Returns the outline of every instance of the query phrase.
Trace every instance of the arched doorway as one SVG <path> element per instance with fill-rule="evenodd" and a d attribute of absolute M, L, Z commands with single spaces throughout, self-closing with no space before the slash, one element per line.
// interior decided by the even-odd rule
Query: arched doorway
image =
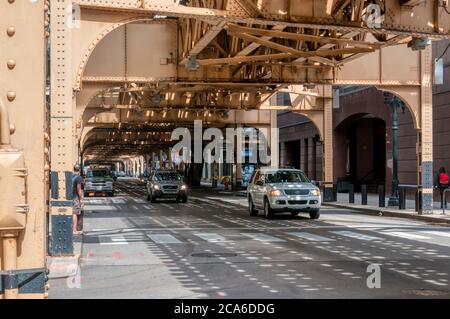
<path fill-rule="evenodd" d="M 372 114 L 363 113 L 353 115 L 344 120 L 335 130 L 337 143 L 336 147 L 340 149 L 341 166 L 345 167 L 345 176 L 342 176 L 338 179 L 340 191 L 346 191 L 350 183 L 355 184 L 355 190 L 359 191 L 362 184 L 366 184 L 370 192 L 375 192 L 378 184 L 385 185 L 386 181 L 386 122 L 382 119 L 377 117 Z"/>

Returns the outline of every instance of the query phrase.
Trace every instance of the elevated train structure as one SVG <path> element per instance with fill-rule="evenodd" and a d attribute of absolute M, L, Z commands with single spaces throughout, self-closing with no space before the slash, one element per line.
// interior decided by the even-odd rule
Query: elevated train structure
<path fill-rule="evenodd" d="M 332 159 L 333 155 L 332 130 L 333 85 L 371 85 L 400 97 L 413 114 L 417 137 L 419 183 L 422 187 L 423 213 L 431 212 L 432 205 L 432 99 L 433 61 L 429 42 L 450 38 L 449 1 L 435 0 L 303 0 L 189 0 L 5 0 L 0 3 L 0 259 L 1 271 L 0 298 L 41 298 L 47 296 L 45 261 L 46 253 L 63 256 L 72 254 L 71 214 L 72 208 L 71 172 L 74 164 L 86 158 L 104 160 L 119 159 L 124 155 L 144 156 L 169 146 L 166 136 L 175 127 L 191 127 L 194 120 L 203 120 L 205 127 L 238 127 L 243 126 L 276 127 L 276 110 L 288 109 L 308 116 L 317 127 L 324 146 L 323 181 L 333 182 Z M 290 106 L 275 105 L 271 97 L 278 92 L 287 92 L 292 102 Z M 272 165 L 278 165 L 277 144 L 276 139 L 270 141 Z M 47 248 L 47 214 L 51 222 L 51 239 Z M 46 100 L 46 74 L 50 77 L 49 96 Z M 49 51 L 49 68 L 45 60 Z"/>

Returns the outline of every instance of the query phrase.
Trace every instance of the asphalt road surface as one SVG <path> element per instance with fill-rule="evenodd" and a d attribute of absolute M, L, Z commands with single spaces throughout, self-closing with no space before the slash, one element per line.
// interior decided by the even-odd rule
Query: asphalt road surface
<path fill-rule="evenodd" d="M 50 298 L 273 298 L 450 298 L 450 228 L 404 219 L 361 215 L 344 209 L 322 208 L 320 220 L 310 220 L 307 214 L 294 217 L 289 214 L 280 215 L 270 221 L 261 216 L 249 217 L 246 199 L 205 189 L 192 190 L 187 204 L 171 201 L 147 202 L 145 187 L 137 185 L 134 180 L 118 180 L 115 198 L 91 198 L 87 200 L 82 254 L 78 285 L 71 284 L 65 279 L 51 279 Z"/>

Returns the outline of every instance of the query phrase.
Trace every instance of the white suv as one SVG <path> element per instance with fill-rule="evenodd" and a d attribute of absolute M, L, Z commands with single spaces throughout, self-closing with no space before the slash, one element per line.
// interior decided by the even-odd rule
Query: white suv
<path fill-rule="evenodd" d="M 276 212 L 291 212 L 291 214 L 296 215 L 303 211 L 309 213 L 311 219 L 316 219 L 320 217 L 321 196 L 319 188 L 314 185 L 306 176 L 303 171 L 295 169 L 262 168 L 256 170 L 251 179 L 247 190 L 247 194 L 249 206 L 249 212 L 251 216 L 257 216 L 259 208 L 263 211 L 266 218 L 272 218 Z"/>

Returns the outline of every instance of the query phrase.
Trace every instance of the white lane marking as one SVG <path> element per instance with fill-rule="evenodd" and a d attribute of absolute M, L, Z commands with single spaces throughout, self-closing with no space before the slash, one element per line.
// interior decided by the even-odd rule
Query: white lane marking
<path fill-rule="evenodd" d="M 360 233 L 349 231 L 333 231 L 330 233 L 336 233 L 334 234 L 341 235 L 347 237 L 368 241 L 377 240 L 383 240 L 383 238 L 371 236 Z"/>
<path fill-rule="evenodd" d="M 128 243 L 124 237 L 120 235 L 113 235 L 115 236 L 107 235 L 101 235 L 103 236 L 99 236 L 100 245 L 127 245 Z"/>
<path fill-rule="evenodd" d="M 199 237 L 204 240 L 210 242 L 224 242 L 226 241 L 224 237 L 214 233 L 193 233 L 193 235 Z"/>
<path fill-rule="evenodd" d="M 450 237 L 450 232 L 442 231 L 421 231 L 419 232 L 424 233 L 434 235 L 445 237 Z"/>
<path fill-rule="evenodd" d="M 261 233 L 241 233 L 241 235 L 252 238 L 253 239 L 258 241 L 267 242 L 285 242 L 285 240 L 272 236 Z"/>
<path fill-rule="evenodd" d="M 390 268 L 390 270 L 397 272 L 402 274 L 416 279 L 420 279 L 420 276 L 419 276 L 415 274 L 409 273 L 406 271 L 401 270 L 393 268 Z"/>
<path fill-rule="evenodd" d="M 172 210 L 174 209 L 173 206 L 171 206 L 167 204 L 161 203 L 161 205 L 168 208 Z"/>
<path fill-rule="evenodd" d="M 394 232 L 389 232 L 385 231 L 387 232 L 381 232 L 384 234 L 393 236 L 402 238 L 411 239 L 430 239 L 429 237 L 418 235 L 410 233 L 404 232 L 400 232 L 392 231 Z"/>
<path fill-rule="evenodd" d="M 163 227 L 167 227 L 165 226 L 167 225 L 161 222 L 155 218 L 151 218 L 152 221 L 159 225 Z"/>
<path fill-rule="evenodd" d="M 334 241 L 334 239 L 329 238 L 313 234 L 305 232 L 289 232 L 288 234 L 293 236 L 305 239 L 311 241 Z"/>
<path fill-rule="evenodd" d="M 183 243 L 173 236 L 169 234 L 147 234 L 148 237 L 156 243 L 165 244 L 176 244 Z"/>

